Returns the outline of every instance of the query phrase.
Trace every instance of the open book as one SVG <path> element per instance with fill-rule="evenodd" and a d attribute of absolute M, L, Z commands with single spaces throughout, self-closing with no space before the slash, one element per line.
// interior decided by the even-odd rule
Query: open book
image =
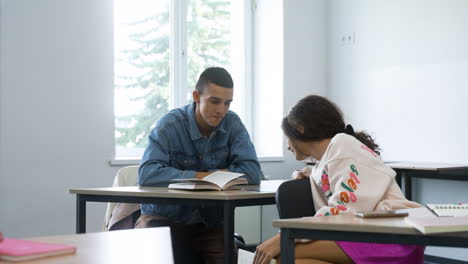
<path fill-rule="evenodd" d="M 239 178 L 245 174 L 239 173 L 227 172 L 221 171 L 217 171 L 201 179 L 196 178 L 182 179 L 175 180 L 180 182 L 170 184 L 168 187 L 172 189 L 198 190 L 224 190 L 229 188 L 235 185 L 248 184 L 247 179 L 243 178 Z"/>
<path fill-rule="evenodd" d="M 254 259 L 255 253 L 241 249 L 239 249 L 238 252 L 238 264 L 252 264 Z M 275 264 L 278 262 L 274 259 L 273 259 L 268 263 L 271 264 Z"/>
<path fill-rule="evenodd" d="M 0 244 L 0 260 L 11 261 L 24 261 L 39 258 L 65 254 L 74 253 L 77 249 L 73 246 L 64 245 L 47 243 L 28 240 L 5 238 Z"/>
<path fill-rule="evenodd" d="M 468 216 L 446 217 L 411 217 L 411 216 L 404 219 L 405 223 L 415 228 L 421 232 L 425 234 L 436 233 L 457 232 L 462 231 L 468 231 Z"/>
<path fill-rule="evenodd" d="M 468 204 L 459 203 L 457 204 L 453 203 L 455 204 L 427 204 L 426 207 L 430 209 L 432 212 L 438 216 L 468 216 Z"/>

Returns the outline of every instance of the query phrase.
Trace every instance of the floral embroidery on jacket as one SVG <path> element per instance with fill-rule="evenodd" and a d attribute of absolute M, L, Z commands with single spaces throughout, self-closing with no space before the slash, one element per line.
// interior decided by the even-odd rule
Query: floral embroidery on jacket
<path fill-rule="evenodd" d="M 328 175 L 326 171 L 324 170 L 323 169 L 322 174 L 320 184 L 321 189 L 327 198 L 331 196 L 332 194 L 330 188 L 330 183 Z"/>
<path fill-rule="evenodd" d="M 338 215 L 340 211 L 347 211 L 348 209 L 347 204 L 351 202 L 354 203 L 356 202 L 358 198 L 355 194 L 355 190 L 359 187 L 357 186 L 360 182 L 358 177 L 359 173 L 355 165 L 351 164 L 349 168 L 350 169 L 349 173 L 349 177 L 343 179 L 340 184 L 344 190 L 340 192 L 340 199 L 336 202 L 339 204 L 332 208 L 324 214 L 325 216 L 332 215 Z M 324 175 L 326 175 L 326 181 L 328 185 L 329 194 L 326 193 L 328 199 L 332 194 L 330 188 L 328 177 L 327 173 L 322 173 L 322 179 L 321 188 L 325 194 L 324 187 L 324 182 L 323 184 Z M 316 216 L 322 216 L 321 214 Z"/>

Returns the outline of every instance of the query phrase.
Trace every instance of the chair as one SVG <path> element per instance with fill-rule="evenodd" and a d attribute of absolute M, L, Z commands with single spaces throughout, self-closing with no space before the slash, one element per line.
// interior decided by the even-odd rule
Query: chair
<path fill-rule="evenodd" d="M 280 185 L 277 191 L 275 196 L 276 204 L 278 212 L 280 219 L 293 218 L 298 218 L 308 216 L 312 216 L 315 214 L 315 210 L 312 195 L 310 179 L 300 179 L 298 180 L 292 180 L 284 182 Z"/>
<path fill-rule="evenodd" d="M 104 231 L 118 230 L 127 229 L 133 229 L 135 225 L 136 221 L 140 215 L 140 204 L 126 203 L 108 203 L 105 217 L 104 222 Z M 126 186 L 136 186 L 137 184 L 138 171 L 139 165 L 130 166 L 124 167 L 118 170 L 114 179 L 113 187 Z"/>

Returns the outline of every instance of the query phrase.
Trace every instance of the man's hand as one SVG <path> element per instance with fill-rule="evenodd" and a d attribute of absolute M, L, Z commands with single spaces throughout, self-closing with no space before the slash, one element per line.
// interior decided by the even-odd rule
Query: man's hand
<path fill-rule="evenodd" d="M 257 246 L 253 264 L 267 264 L 274 258 L 280 255 L 280 234 L 277 234 L 268 240 Z"/>
<path fill-rule="evenodd" d="M 213 172 L 196 172 L 196 178 L 201 179 L 211 174 Z"/>

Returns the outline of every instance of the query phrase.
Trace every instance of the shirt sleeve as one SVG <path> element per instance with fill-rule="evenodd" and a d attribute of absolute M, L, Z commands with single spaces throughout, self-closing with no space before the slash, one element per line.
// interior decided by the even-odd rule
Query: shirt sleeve
<path fill-rule="evenodd" d="M 169 166 L 170 162 L 169 141 L 164 129 L 154 128 L 149 137 L 149 144 L 142 158 L 140 168 L 139 166 L 138 184 L 141 186 L 167 186 L 173 179 L 184 178 L 194 178 L 196 174 L 196 171 L 186 170 L 180 170 Z"/>
<path fill-rule="evenodd" d="M 251 141 L 247 131 L 245 127 L 237 116 L 236 117 L 237 121 L 233 123 L 231 134 L 230 145 L 230 149 L 229 164 L 226 169 L 233 172 L 244 173 L 249 183 L 259 185 L 263 176 L 259 162 L 258 163 L 256 152 L 253 144 Z"/>
<path fill-rule="evenodd" d="M 317 211 L 316 216 L 322 216 L 335 215 L 349 213 L 360 210 L 366 211 L 373 210 L 381 200 L 393 178 L 389 175 L 349 158 L 345 158 L 338 160 L 332 161 L 325 166 L 319 185 L 324 190 L 324 185 L 329 184 L 325 189 L 329 189 L 327 205 L 322 207 Z"/>

